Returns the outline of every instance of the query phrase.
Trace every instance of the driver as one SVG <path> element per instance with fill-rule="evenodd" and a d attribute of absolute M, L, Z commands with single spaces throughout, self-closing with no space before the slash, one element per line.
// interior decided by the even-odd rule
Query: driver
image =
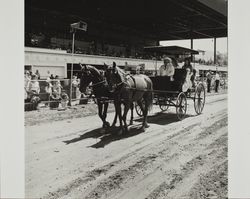
<path fill-rule="evenodd" d="M 163 60 L 164 64 L 160 67 L 159 71 L 159 75 L 162 76 L 169 76 L 171 81 L 173 81 L 173 76 L 175 72 L 175 69 L 172 63 L 172 62 L 171 58 L 167 57 L 164 57 Z"/>

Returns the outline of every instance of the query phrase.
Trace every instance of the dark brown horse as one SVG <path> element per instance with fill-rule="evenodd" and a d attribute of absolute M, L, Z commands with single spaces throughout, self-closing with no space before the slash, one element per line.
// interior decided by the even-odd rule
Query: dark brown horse
<path fill-rule="evenodd" d="M 145 75 L 133 75 L 135 76 L 127 75 L 121 68 L 117 67 L 114 61 L 112 66 L 107 67 L 105 75 L 107 79 L 110 91 L 114 93 L 114 102 L 117 114 L 119 118 L 121 130 L 127 132 L 128 130 L 126 120 L 127 114 L 130 107 L 133 102 L 137 102 L 143 112 L 143 119 L 142 130 L 144 131 L 149 126 L 147 122 L 147 118 L 148 112 L 151 108 L 153 103 L 153 85 L 151 79 Z M 122 102 L 124 105 L 124 112 L 122 116 L 121 107 Z M 144 101 L 144 106 L 143 104 Z"/>
<path fill-rule="evenodd" d="M 106 121 L 107 113 L 109 102 L 109 100 L 113 99 L 113 93 L 109 90 L 107 82 L 105 78 L 100 72 L 100 71 L 93 66 L 89 65 L 82 65 L 80 64 L 82 71 L 80 85 L 80 92 L 84 93 L 86 92 L 86 88 L 92 83 L 93 95 L 94 93 L 97 102 L 98 108 L 98 114 L 101 119 L 103 123 L 103 128 L 106 128 L 110 126 L 109 122 Z M 131 119 L 130 123 L 132 123 L 133 119 L 133 110 L 131 105 Z M 112 126 L 115 126 L 117 119 L 117 115 L 116 113 Z"/>
<path fill-rule="evenodd" d="M 82 72 L 80 82 L 80 88 L 79 88 L 81 93 L 85 93 L 87 88 L 90 84 L 92 81 L 92 86 L 93 92 L 97 100 L 98 110 L 98 114 L 101 119 L 103 123 L 103 128 L 106 128 L 110 126 L 109 122 L 106 121 L 108 105 L 109 105 L 108 99 L 110 98 L 110 93 L 105 79 L 101 74 L 98 69 L 92 66 L 88 65 L 82 65 L 80 64 L 82 68 Z"/>

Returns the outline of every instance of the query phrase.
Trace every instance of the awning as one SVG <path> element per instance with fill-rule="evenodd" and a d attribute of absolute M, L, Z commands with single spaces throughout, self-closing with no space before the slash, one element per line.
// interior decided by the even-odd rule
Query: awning
<path fill-rule="evenodd" d="M 144 47 L 144 51 L 146 52 L 157 53 L 168 55 L 188 55 L 199 54 L 199 52 L 198 51 L 183 47 L 177 46 L 147 46 L 149 47 Z"/>

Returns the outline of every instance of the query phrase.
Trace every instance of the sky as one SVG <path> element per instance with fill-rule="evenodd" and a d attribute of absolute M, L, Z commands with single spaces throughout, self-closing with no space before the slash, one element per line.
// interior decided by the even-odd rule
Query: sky
<path fill-rule="evenodd" d="M 213 52 L 214 50 L 214 39 L 210 38 L 212 39 L 194 39 L 193 42 L 193 49 L 196 50 L 201 50 Z M 183 46 L 181 47 L 191 48 L 191 40 L 175 40 L 171 41 L 162 41 L 161 40 L 160 45 L 166 46 L 171 45 Z M 217 38 L 216 41 L 216 51 L 218 51 L 221 53 L 227 53 L 227 37 L 223 37 L 225 38 Z"/>

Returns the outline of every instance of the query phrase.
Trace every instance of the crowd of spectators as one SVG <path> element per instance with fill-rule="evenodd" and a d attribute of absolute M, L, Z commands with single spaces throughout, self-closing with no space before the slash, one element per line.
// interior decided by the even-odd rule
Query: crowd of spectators
<path fill-rule="evenodd" d="M 92 55 L 107 56 L 127 58 L 146 59 L 155 59 L 160 60 L 159 56 L 157 58 L 149 54 L 144 53 L 142 48 L 141 50 L 141 48 L 131 50 L 131 46 L 130 48 L 127 44 L 121 45 L 114 45 L 107 42 L 103 42 L 91 40 L 90 41 L 82 40 L 77 40 L 76 38 L 75 45 L 75 50 L 74 50 L 76 54 L 83 54 Z M 52 34 L 46 33 L 46 34 L 39 31 L 40 32 L 32 33 L 26 32 L 25 35 L 26 36 L 25 41 L 25 46 L 30 47 L 36 47 L 53 49 L 60 50 L 64 50 L 68 53 L 72 53 L 71 39 L 66 39 L 64 35 L 59 36 L 55 34 L 51 33 Z M 56 38 L 57 37 L 59 38 L 63 41 L 56 43 L 52 43 L 52 38 Z M 78 42 L 86 42 L 85 46 L 84 47 Z"/>
<path fill-rule="evenodd" d="M 69 98 L 67 94 L 65 88 L 64 90 L 59 79 L 59 77 L 60 76 L 51 74 L 52 75 L 48 76 L 46 80 L 40 80 L 40 74 L 38 70 L 33 74 L 32 71 L 26 70 L 24 76 L 24 99 L 26 103 L 30 104 L 34 103 L 33 102 L 34 97 L 36 97 L 36 107 L 39 101 L 40 103 L 40 98 L 42 98 L 45 104 L 45 106 L 49 106 L 51 108 L 58 108 L 59 104 L 60 102 L 62 107 L 62 108 L 66 108 L 68 101 Z M 42 82 L 44 84 L 45 81 L 44 90 L 42 93 L 41 91 L 41 86 Z"/>

